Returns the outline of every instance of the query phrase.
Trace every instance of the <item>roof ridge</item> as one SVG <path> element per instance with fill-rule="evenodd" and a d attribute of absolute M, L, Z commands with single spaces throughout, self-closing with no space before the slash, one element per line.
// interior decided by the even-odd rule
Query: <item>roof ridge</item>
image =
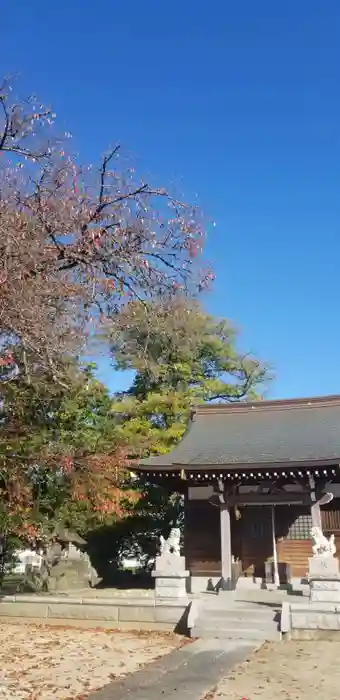
<path fill-rule="evenodd" d="M 338 406 L 340 405 L 340 395 L 327 395 L 325 396 L 285 399 L 279 399 L 247 402 L 245 401 L 237 401 L 230 403 L 202 404 L 194 407 L 193 412 L 194 416 L 196 415 L 241 412 L 250 412 L 254 410 L 260 411 L 269 409 L 272 410 L 289 410 L 293 409 Z"/>

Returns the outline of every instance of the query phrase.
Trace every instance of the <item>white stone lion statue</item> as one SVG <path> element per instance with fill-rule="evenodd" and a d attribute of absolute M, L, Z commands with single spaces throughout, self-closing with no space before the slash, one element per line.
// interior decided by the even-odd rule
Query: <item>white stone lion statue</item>
<path fill-rule="evenodd" d="M 317 527 L 313 527 L 310 531 L 311 536 L 312 540 L 312 551 L 314 557 L 330 557 L 334 556 L 336 552 L 335 539 L 333 533 L 328 540 L 322 532 L 321 528 Z"/>
<path fill-rule="evenodd" d="M 180 542 L 181 534 L 179 528 L 172 528 L 169 536 L 166 540 L 162 535 L 160 538 L 160 554 L 173 554 L 180 557 Z"/>

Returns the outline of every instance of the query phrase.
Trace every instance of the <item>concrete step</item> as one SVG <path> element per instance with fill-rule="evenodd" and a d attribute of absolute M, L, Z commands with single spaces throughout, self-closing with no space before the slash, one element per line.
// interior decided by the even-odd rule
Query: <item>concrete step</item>
<path fill-rule="evenodd" d="M 244 629 L 237 626 L 235 628 L 229 627 L 228 628 L 211 625 L 201 624 L 199 619 L 197 624 L 192 628 L 190 633 L 192 638 L 212 639 L 239 640 L 252 642 L 281 641 L 281 634 L 279 630 L 273 627 L 265 630 L 259 628 L 251 625 Z"/>
<path fill-rule="evenodd" d="M 205 627 L 228 630 L 229 629 L 238 629 L 242 630 L 253 629 L 257 629 L 270 632 L 278 629 L 279 625 L 279 620 L 265 620 L 261 621 L 257 620 L 241 619 L 235 616 L 228 619 L 215 619 L 198 617 L 197 624 L 201 627 Z"/>
<path fill-rule="evenodd" d="M 204 605 L 199 612 L 198 617 L 191 632 L 191 637 L 231 640 L 246 642 L 280 641 L 281 637 L 280 628 L 280 611 L 278 608 L 262 606 L 240 605 L 235 604 L 225 609 L 217 608 L 216 606 Z"/>
<path fill-rule="evenodd" d="M 247 609 L 267 611 L 280 608 L 282 604 L 282 601 L 267 601 L 259 602 L 248 600 L 236 600 L 232 598 L 230 600 L 227 596 L 222 595 L 218 596 L 215 596 L 210 599 L 204 598 L 201 602 L 203 606 L 212 609 L 220 610 L 224 609 L 226 610 L 238 608 L 239 609 Z"/>
<path fill-rule="evenodd" d="M 267 610 L 259 610 L 236 608 L 225 609 L 219 610 L 215 608 L 212 609 L 204 606 L 200 611 L 200 618 L 209 619 L 220 619 L 227 620 L 236 618 L 239 619 L 259 621 L 270 621 L 275 619 L 280 613 L 280 611 L 271 609 Z"/>

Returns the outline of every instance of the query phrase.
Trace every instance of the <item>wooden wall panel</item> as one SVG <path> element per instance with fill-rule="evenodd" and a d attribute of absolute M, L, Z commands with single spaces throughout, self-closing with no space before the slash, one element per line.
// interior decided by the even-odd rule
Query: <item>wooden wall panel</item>
<path fill-rule="evenodd" d="M 185 506 L 184 552 L 187 560 L 187 567 L 193 575 L 216 576 L 221 575 L 220 546 L 220 531 L 219 508 L 206 501 L 187 500 Z M 235 557 L 241 559 L 243 575 L 263 577 L 265 562 L 272 560 L 271 517 L 269 507 L 253 507 L 249 506 L 242 509 L 242 518 L 238 521 L 231 515 L 232 552 Z M 304 578 L 308 570 L 308 559 L 312 553 L 310 539 L 293 539 L 291 534 L 296 518 L 310 514 L 310 509 L 297 506 L 277 506 L 276 511 L 277 550 L 279 563 L 290 564 L 292 577 Z M 338 554 L 340 551 L 340 499 L 335 499 L 328 506 L 322 509 L 323 528 L 326 535 L 335 534 Z"/>
<path fill-rule="evenodd" d="M 305 577 L 308 569 L 308 557 L 312 555 L 311 546 L 311 541 L 307 540 L 281 540 L 277 545 L 278 562 L 284 564 L 290 564 L 292 577 Z M 273 561 L 272 551 L 271 547 L 264 547 L 259 544 L 256 547 L 255 542 L 253 545 L 245 546 L 243 551 L 242 564 L 243 573 L 249 576 L 264 577 L 265 562 Z"/>
<path fill-rule="evenodd" d="M 310 539 L 292 539 L 289 533 L 294 527 L 294 523 L 299 517 L 309 515 L 310 511 L 307 507 L 291 506 L 277 506 L 276 511 L 276 532 L 278 536 L 277 549 L 279 563 L 291 565 L 291 576 L 304 579 L 308 571 L 308 558 L 312 556 L 312 547 Z M 248 515 L 245 510 L 242 537 L 242 566 L 244 574 L 260 576 L 264 576 L 264 563 L 272 560 L 272 545 L 268 536 L 271 531 L 268 515 L 264 509 L 248 509 Z M 328 536 L 334 532 L 337 551 L 340 552 L 340 499 L 335 499 L 330 504 L 322 509 L 322 522 L 324 533 Z M 257 533 L 261 534 L 262 538 L 256 537 Z"/>
<path fill-rule="evenodd" d="M 282 563 L 289 564 L 291 568 L 291 576 L 298 578 L 305 578 L 308 572 L 308 558 L 312 556 L 312 549 L 311 540 L 282 540 L 277 543 L 278 562 Z"/>
<path fill-rule="evenodd" d="M 221 574 L 220 548 L 220 521 L 219 508 L 211 505 L 208 501 L 194 501 L 187 500 L 185 505 L 184 551 L 186 558 L 186 567 L 193 575 L 218 576 Z"/>

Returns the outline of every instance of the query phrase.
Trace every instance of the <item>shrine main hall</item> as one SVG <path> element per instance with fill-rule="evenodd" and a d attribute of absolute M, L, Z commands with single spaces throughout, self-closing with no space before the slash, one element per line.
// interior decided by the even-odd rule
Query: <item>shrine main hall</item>
<path fill-rule="evenodd" d="M 137 469 L 147 481 L 160 484 L 171 492 L 181 492 L 184 497 L 184 526 L 183 547 L 192 593 L 218 586 L 228 589 L 238 586 L 278 585 L 304 583 L 308 569 L 308 558 L 312 555 L 310 529 L 319 526 L 327 537 L 334 533 L 338 552 L 340 548 L 340 395 L 314 398 L 202 405 L 193 410 L 187 431 L 182 440 L 170 453 L 142 461 Z"/>

